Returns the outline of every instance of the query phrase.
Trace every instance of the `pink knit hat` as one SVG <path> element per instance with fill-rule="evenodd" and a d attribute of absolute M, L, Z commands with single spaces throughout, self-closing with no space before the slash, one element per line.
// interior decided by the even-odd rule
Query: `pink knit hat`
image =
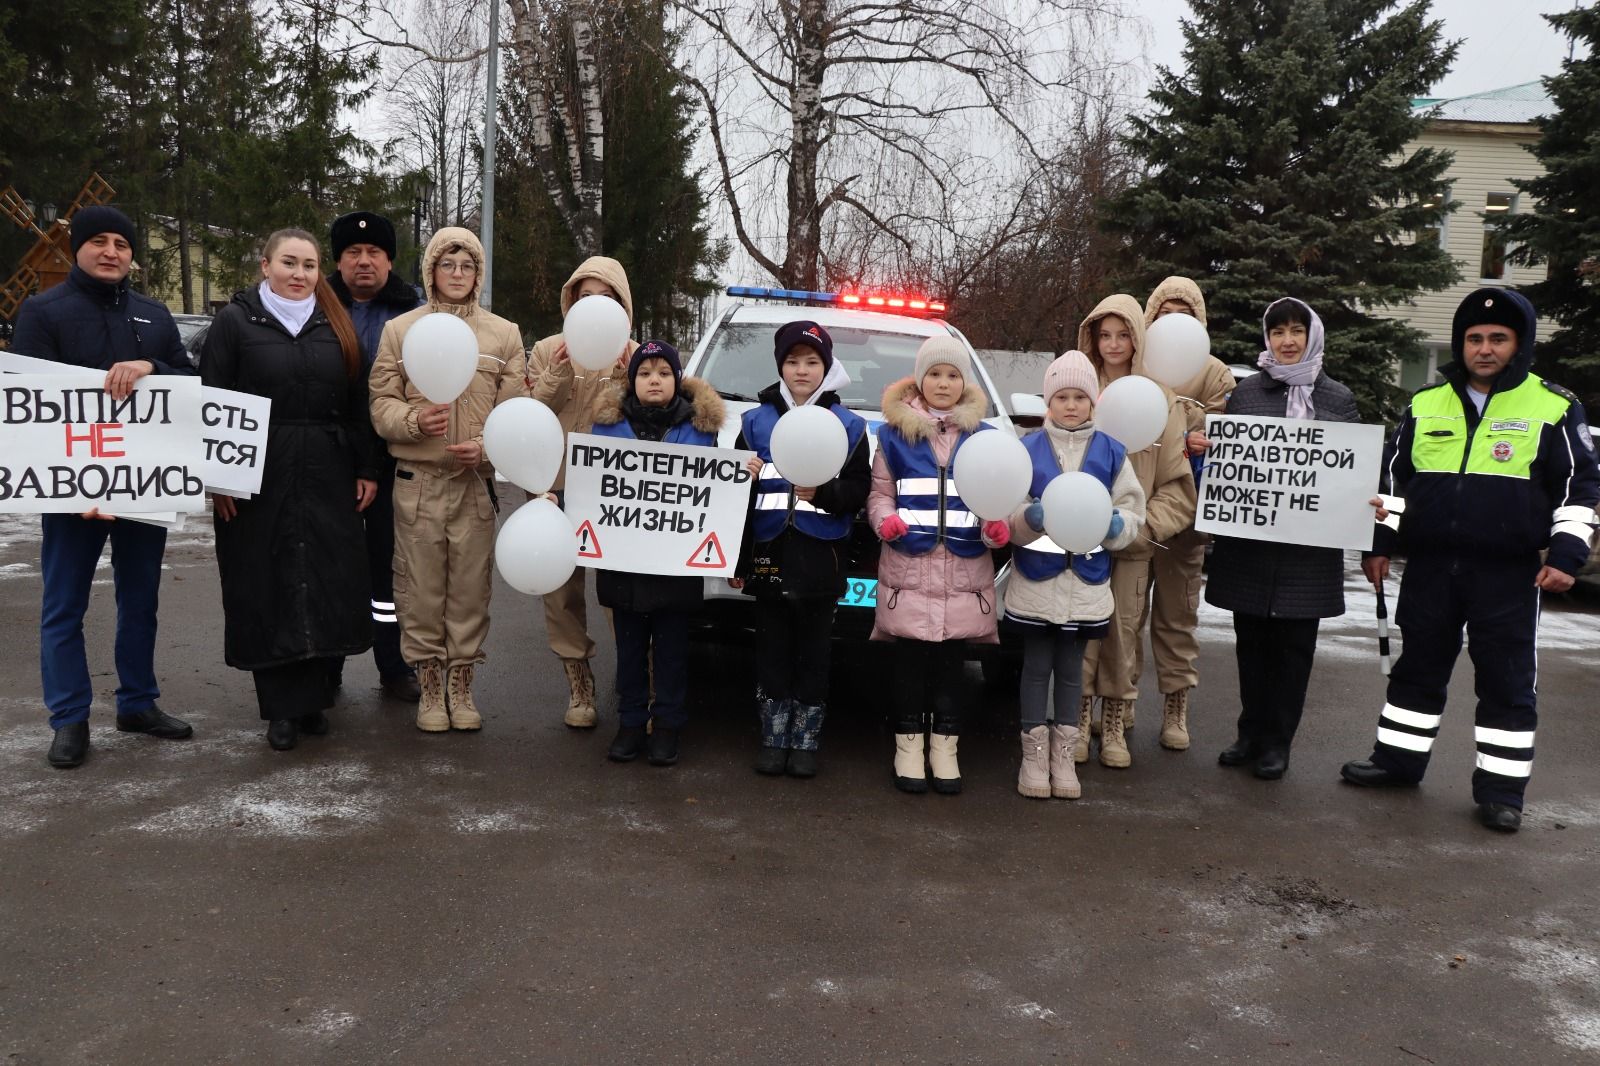
<path fill-rule="evenodd" d="M 1070 350 L 1055 359 L 1046 370 L 1043 382 L 1043 397 L 1047 403 L 1060 390 L 1066 388 L 1076 388 L 1087 394 L 1092 402 L 1097 401 L 1099 392 L 1097 375 L 1087 356 L 1080 351 Z"/>

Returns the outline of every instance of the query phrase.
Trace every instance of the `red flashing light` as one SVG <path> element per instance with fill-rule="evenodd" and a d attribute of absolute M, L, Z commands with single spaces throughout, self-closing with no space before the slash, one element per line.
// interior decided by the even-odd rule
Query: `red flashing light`
<path fill-rule="evenodd" d="M 928 302 L 923 300 L 911 300 L 908 304 L 908 308 L 915 310 L 927 310 L 929 306 Z"/>
<path fill-rule="evenodd" d="M 907 306 L 907 301 L 902 298 L 888 298 L 888 306 L 892 308 L 903 308 Z"/>
<path fill-rule="evenodd" d="M 867 297 L 868 306 L 879 307 L 885 306 L 886 302 L 885 298 L 880 296 Z"/>
<path fill-rule="evenodd" d="M 935 312 L 942 312 L 946 310 L 946 304 L 942 302 L 930 301 L 928 304 L 928 310 Z"/>
<path fill-rule="evenodd" d="M 848 305 L 859 305 L 861 302 L 861 296 L 852 294 L 847 294 L 840 297 L 841 302 Z"/>

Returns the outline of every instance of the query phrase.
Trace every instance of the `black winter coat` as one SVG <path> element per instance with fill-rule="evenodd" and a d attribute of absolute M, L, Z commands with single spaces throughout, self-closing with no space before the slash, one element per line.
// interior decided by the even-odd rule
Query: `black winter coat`
<path fill-rule="evenodd" d="M 413 286 L 407 283 L 392 270 L 385 285 L 368 303 L 358 305 L 340 275 L 336 272 L 329 277 L 329 284 L 340 301 L 350 312 L 362 347 L 365 365 L 370 368 L 376 359 L 383 328 L 389 322 L 421 305 L 422 297 Z"/>
<path fill-rule="evenodd" d="M 746 580 L 745 592 L 758 597 L 819 598 L 836 600 L 844 594 L 851 541 L 849 537 L 835 541 L 818 539 L 789 526 L 772 541 L 758 543 L 753 540 L 753 511 L 748 514 L 737 573 Z M 858 446 L 847 458 L 838 476 L 816 488 L 814 506 L 829 513 L 855 515 L 863 508 L 871 488 L 870 434 L 864 432 Z M 760 401 L 773 407 L 781 414 L 790 409 L 776 383 L 757 394 Z M 826 408 L 840 402 L 832 391 L 817 398 L 817 405 Z M 751 447 L 741 431 L 734 446 L 740 450 Z M 757 488 L 752 481 L 752 502 Z"/>
<path fill-rule="evenodd" d="M 13 353 L 108 371 L 117 362 L 149 360 L 158 374 L 194 375 L 195 371 L 186 353 L 172 315 L 164 305 L 130 289 L 127 279 L 116 285 L 98 281 L 74 265 L 66 281 L 26 300 L 19 311 L 10 348 Z"/>
<path fill-rule="evenodd" d="M 269 397 L 272 403 L 261 493 L 250 500 L 237 500 L 237 516 L 229 522 L 215 519 L 216 547 L 225 614 L 225 659 L 238 669 L 256 670 L 314 658 L 355 655 L 372 646 L 366 536 L 356 504 L 356 479 L 375 479 L 382 445 L 371 427 L 365 374 L 349 379 L 335 332 L 319 310 L 295 338 L 264 309 L 254 289 L 237 294 L 218 314 L 204 341 L 202 371 L 204 384 Z"/>
<path fill-rule="evenodd" d="M 1224 610 L 1263 617 L 1298 619 L 1336 617 L 1345 613 L 1343 552 L 1339 549 L 1216 536 L 1210 561 L 1205 594 L 1207 603 Z M 1263 371 L 1240 382 L 1227 403 L 1226 414 L 1286 417 L 1287 389 Z M 1313 387 L 1314 420 L 1356 423 L 1360 419 L 1352 392 L 1346 387 L 1322 373 Z"/>

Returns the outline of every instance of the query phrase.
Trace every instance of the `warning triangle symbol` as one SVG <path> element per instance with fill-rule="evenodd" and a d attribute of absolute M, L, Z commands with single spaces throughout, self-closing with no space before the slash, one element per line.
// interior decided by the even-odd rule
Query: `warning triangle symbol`
<path fill-rule="evenodd" d="M 705 537 L 686 561 L 687 566 L 693 568 L 722 569 L 726 567 L 726 560 L 716 532 L 712 532 Z"/>
<path fill-rule="evenodd" d="M 585 520 L 576 532 L 578 543 L 578 556 L 582 558 L 601 559 L 603 555 L 593 528 L 591 521 Z"/>

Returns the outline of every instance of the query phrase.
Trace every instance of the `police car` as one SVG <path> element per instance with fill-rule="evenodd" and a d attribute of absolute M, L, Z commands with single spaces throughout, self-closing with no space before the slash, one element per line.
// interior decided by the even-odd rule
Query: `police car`
<path fill-rule="evenodd" d="M 820 292 L 733 285 L 726 293 L 737 301 L 723 311 L 695 349 L 684 372 L 709 382 L 726 401 L 727 415 L 718 444 L 732 448 L 738 436 L 742 414 L 757 405 L 757 392 L 777 380 L 773 335 L 783 323 L 803 319 L 818 322 L 832 334 L 834 358 L 847 370 L 852 382 L 840 390 L 840 401 L 867 421 L 869 444 L 876 450 L 876 432 L 883 423 L 881 403 L 886 386 L 913 374 L 916 351 L 927 337 L 945 335 L 957 338 L 971 353 L 976 383 L 986 397 L 985 421 L 1003 431 L 1017 435 L 990 376 L 965 337 L 942 317 L 947 305 L 936 300 L 869 292 Z M 834 622 L 836 638 L 864 639 L 870 634 L 876 602 L 879 541 L 862 516 L 858 515 L 850 540 L 848 587 Z M 706 618 L 713 632 L 728 633 L 728 627 L 753 630 L 753 599 L 729 587 L 724 578 L 708 578 L 706 584 Z M 1010 569 L 997 555 L 997 604 Z"/>

